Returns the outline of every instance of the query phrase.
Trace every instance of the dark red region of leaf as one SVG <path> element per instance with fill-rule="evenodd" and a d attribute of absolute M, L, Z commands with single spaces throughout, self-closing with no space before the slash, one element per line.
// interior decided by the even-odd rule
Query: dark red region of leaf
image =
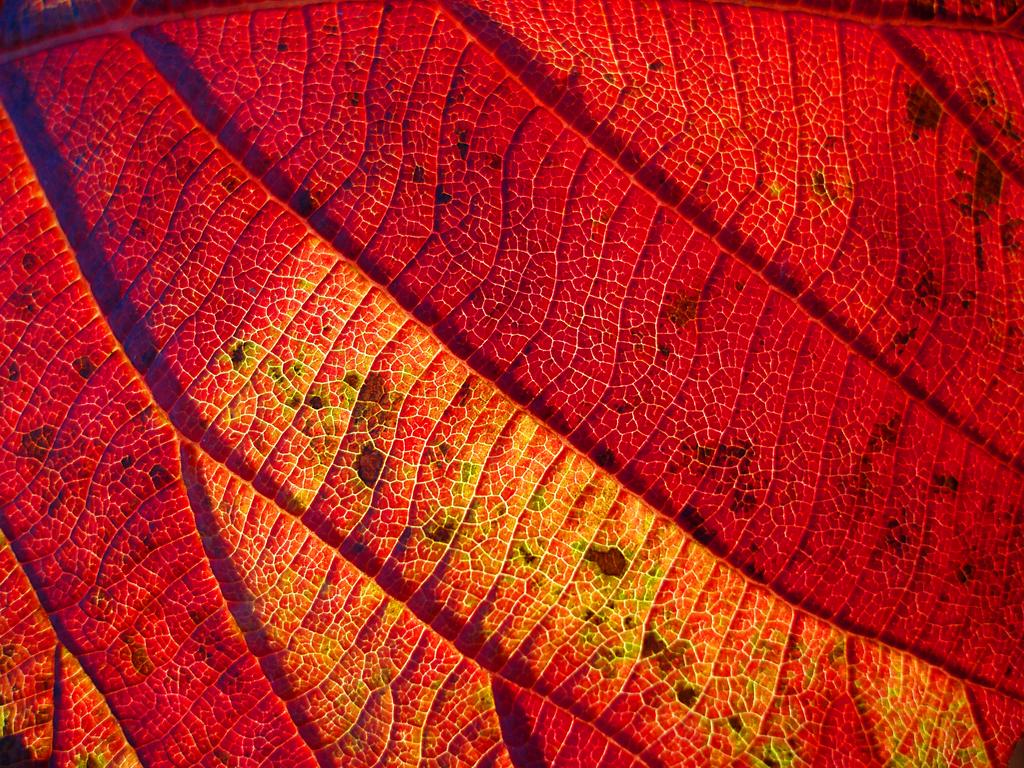
<path fill-rule="evenodd" d="M 926 73 L 885 32 L 834 19 L 684 2 L 634 20 L 625 6 L 592 11 L 600 28 L 571 17 L 549 21 L 540 10 L 518 9 L 412 4 L 351 4 L 168 23 L 136 34 L 144 51 L 201 122 L 273 192 L 358 263 L 471 364 L 717 552 L 807 609 L 914 651 L 973 678 L 1019 691 L 1022 620 L 1010 607 L 1021 595 L 1020 369 L 1024 356 L 1014 318 L 1024 309 L 1013 286 L 1013 223 L 1024 201 L 1009 175 L 1013 154 L 974 129 L 973 115 L 954 109 L 948 94 L 961 93 L 942 59 Z M 276 93 L 304 91 L 303 77 L 330 83 L 336 100 L 298 110 L 279 109 Z M 987 37 L 951 29 L 921 34 L 969 50 L 985 48 Z M 549 38 L 575 41 L 563 52 L 549 53 L 538 30 L 550 24 Z M 302 36 L 331 55 L 304 63 Z M 722 33 L 717 56 L 704 52 L 708 29 Z M 837 97 L 848 82 L 885 82 Z M 264 54 L 277 39 L 294 43 L 269 58 Z M 1024 102 L 1014 91 L 997 97 L 1002 104 Z M 752 41 L 778 55 L 763 61 Z M 770 92 L 771 106 L 750 97 Z"/>

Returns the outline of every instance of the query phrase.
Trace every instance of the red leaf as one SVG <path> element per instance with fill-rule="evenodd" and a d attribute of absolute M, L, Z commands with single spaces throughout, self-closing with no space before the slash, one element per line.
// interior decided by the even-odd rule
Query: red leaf
<path fill-rule="evenodd" d="M 39 686 L 50 669 L 66 681 L 33 705 L 0 700 L 15 756 L 73 762 L 87 754 L 157 764 L 580 764 L 1005 764 L 1024 727 L 1024 524 L 1020 505 L 1024 425 L 1018 225 L 1022 220 L 1017 11 L 1001 4 L 745 7 L 710 2 L 547 7 L 421 2 L 212 8 L 108 3 L 4 8 L 6 51 L 0 58 L 2 188 L 0 193 L 3 407 L 0 526 L 16 557 L 0 596 L 27 613 L 2 631 L 43 665 L 26 673 Z M 0 692 L 19 679 L 0 666 Z"/>

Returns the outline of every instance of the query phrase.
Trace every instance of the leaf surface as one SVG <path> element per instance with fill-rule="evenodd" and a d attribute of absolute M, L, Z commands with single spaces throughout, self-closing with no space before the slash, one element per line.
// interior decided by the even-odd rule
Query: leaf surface
<path fill-rule="evenodd" d="M 1004 764 L 1024 727 L 1021 480 L 1019 193 L 1015 13 L 1002 7 L 779 10 L 710 3 L 586 8 L 354 3 L 231 8 L 78 6 L 11 9 L 0 79 L 4 176 L 0 228 L 4 269 L 2 528 L 11 545 L 8 594 L 32 616 L 6 630 L 35 662 L 0 667 L 0 691 L 32 679 L 36 700 L 5 693 L 11 743 L 32 759 L 90 749 L 149 764 L 783 765 Z"/>

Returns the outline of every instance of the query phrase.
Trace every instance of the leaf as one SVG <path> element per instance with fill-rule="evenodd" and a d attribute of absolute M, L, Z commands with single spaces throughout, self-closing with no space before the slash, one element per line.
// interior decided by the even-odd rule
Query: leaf
<path fill-rule="evenodd" d="M 140 760 L 143 764 L 800 765 L 1004 765 L 1024 729 L 1021 471 L 1020 216 L 1016 8 L 888 3 L 838 14 L 811 4 L 788 10 L 699 3 L 548 11 L 524 2 L 160 7 L 94 3 L 4 7 L 7 50 L 0 57 L 3 295 L 0 527 L 11 544 L 0 599 L 20 607 L 5 634 L 26 651 L 0 672 L 5 746 L 26 761 Z"/>

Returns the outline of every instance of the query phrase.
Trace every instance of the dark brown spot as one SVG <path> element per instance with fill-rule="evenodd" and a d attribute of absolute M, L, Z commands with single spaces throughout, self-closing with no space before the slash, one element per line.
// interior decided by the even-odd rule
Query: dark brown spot
<path fill-rule="evenodd" d="M 433 522 L 429 522 L 424 525 L 424 535 L 430 540 L 441 543 L 447 543 L 451 541 L 455 533 L 455 525 L 453 521 L 446 519 L 443 523 L 439 524 Z"/>
<path fill-rule="evenodd" d="M 936 130 L 943 112 L 938 102 L 927 89 L 920 84 L 915 84 L 906 88 L 906 105 L 907 119 L 913 128 L 912 136 L 916 141 L 922 130 Z"/>
<path fill-rule="evenodd" d="M 95 372 L 96 368 L 88 356 L 81 356 L 73 361 L 73 366 L 76 371 L 83 379 L 87 379 Z"/>
<path fill-rule="evenodd" d="M 444 191 L 442 186 L 438 185 L 435 192 L 435 203 L 439 205 L 445 204 L 449 202 L 453 199 L 452 195 Z"/>
<path fill-rule="evenodd" d="M 277 48 L 278 52 L 285 52 L 288 50 L 288 46 L 286 42 L 282 41 L 277 44 Z"/>
<path fill-rule="evenodd" d="M 685 683 L 679 683 L 675 689 L 676 698 L 681 703 L 688 707 L 692 708 L 700 694 L 700 690 L 695 686 Z"/>
<path fill-rule="evenodd" d="M 352 107 L 356 107 L 360 105 L 361 101 L 361 94 L 357 92 L 350 92 L 348 96 L 348 102 Z"/>
<path fill-rule="evenodd" d="M 246 358 L 245 347 L 243 341 L 236 341 L 229 353 L 233 367 L 237 369 L 243 364 Z"/>
<path fill-rule="evenodd" d="M 324 405 L 323 400 L 320 395 L 314 395 L 308 398 L 308 404 L 312 409 L 317 410 L 321 409 Z"/>
<path fill-rule="evenodd" d="M 356 467 L 357 473 L 361 481 L 368 487 L 373 487 L 378 480 L 384 461 L 384 455 L 370 444 L 364 445 L 356 460 Z"/>
<path fill-rule="evenodd" d="M 649 631 L 644 633 L 642 641 L 641 654 L 641 658 L 645 658 L 658 655 L 665 651 L 667 647 L 656 631 Z"/>
<path fill-rule="evenodd" d="M 606 548 L 595 545 L 590 545 L 587 550 L 584 559 L 595 564 L 602 574 L 619 578 L 625 573 L 627 565 L 626 559 L 619 547 L 612 547 Z"/>
<path fill-rule="evenodd" d="M 979 151 L 978 155 L 977 166 L 974 183 L 973 204 L 975 211 L 980 211 L 999 201 L 1003 183 L 1003 174 L 996 164 L 986 153 Z"/>
<path fill-rule="evenodd" d="M 134 461 L 132 455 L 125 455 L 120 461 L 122 468 L 127 469 L 133 465 Z"/>
<path fill-rule="evenodd" d="M 31 458 L 42 461 L 46 458 L 53 441 L 55 430 L 49 426 L 42 426 L 23 435 L 21 439 L 21 453 Z"/>
<path fill-rule="evenodd" d="M 364 403 L 374 403 L 384 408 L 388 404 L 388 397 L 383 377 L 379 374 L 375 373 L 369 373 L 366 377 L 361 388 L 358 396 L 358 400 Z"/>
<path fill-rule="evenodd" d="M 653 72 L 658 72 L 662 71 L 665 67 L 664 61 L 659 60 L 654 60 L 648 64 L 648 69 Z"/>
<path fill-rule="evenodd" d="M 20 377 L 20 373 L 18 367 L 15 363 L 10 363 L 8 369 L 8 379 L 13 382 L 18 380 Z"/>
<path fill-rule="evenodd" d="M 425 180 L 425 171 L 423 167 L 419 165 L 415 165 L 413 173 L 413 181 L 416 183 L 423 183 Z"/>
<path fill-rule="evenodd" d="M 727 721 L 730 726 L 735 732 L 739 733 L 743 730 L 743 725 L 742 718 L 738 715 L 734 714 L 728 717 Z"/>
<path fill-rule="evenodd" d="M 695 293 L 687 293 L 675 296 L 667 305 L 664 310 L 665 317 L 674 325 L 682 328 L 697 318 L 699 295 Z"/>

